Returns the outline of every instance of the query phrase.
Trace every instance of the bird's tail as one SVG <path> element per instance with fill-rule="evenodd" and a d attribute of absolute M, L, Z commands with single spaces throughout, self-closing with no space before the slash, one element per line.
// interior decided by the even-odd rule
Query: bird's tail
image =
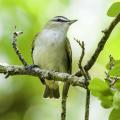
<path fill-rule="evenodd" d="M 43 96 L 45 98 L 54 98 L 58 99 L 60 96 L 59 89 L 59 85 L 54 83 L 52 88 L 51 86 L 50 88 L 50 86 L 46 84 L 45 90 Z"/>

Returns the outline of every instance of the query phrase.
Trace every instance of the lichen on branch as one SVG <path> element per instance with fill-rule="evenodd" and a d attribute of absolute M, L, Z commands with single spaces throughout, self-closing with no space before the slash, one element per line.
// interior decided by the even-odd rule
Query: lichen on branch
<path fill-rule="evenodd" d="M 77 86 L 84 87 L 84 80 L 76 76 L 71 75 L 67 73 L 62 73 L 53 71 L 45 70 L 38 68 L 39 67 L 34 68 L 34 67 L 30 69 L 29 68 L 29 67 L 20 66 L 14 65 L 9 65 L 3 66 L 5 65 L 0 65 L 0 73 L 7 74 L 9 74 L 9 76 L 20 75 L 29 75 L 37 77 L 41 77 L 40 76 L 49 80 L 61 81 L 62 82 L 67 82 L 74 86 Z"/>

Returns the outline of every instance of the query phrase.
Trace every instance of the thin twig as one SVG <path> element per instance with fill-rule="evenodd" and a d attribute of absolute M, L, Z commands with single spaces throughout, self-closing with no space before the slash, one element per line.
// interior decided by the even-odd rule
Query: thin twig
<path fill-rule="evenodd" d="M 68 93 L 70 87 L 70 83 L 66 83 L 68 82 L 64 83 L 62 94 L 62 104 L 61 102 L 62 107 L 61 120 L 65 120 L 66 118 L 66 105 L 67 101 Z"/>
<path fill-rule="evenodd" d="M 66 106 L 67 102 L 68 92 L 70 87 L 70 83 L 64 83 L 64 84 L 62 92 L 62 98 L 61 105 L 62 109 L 61 116 L 61 120 L 65 120 L 66 118 Z M 80 43 L 81 42 L 76 39 L 73 39 L 77 42 L 78 42 L 80 46 L 84 48 L 84 42 L 81 43 L 83 44 Z M 82 57 L 85 55 L 81 56 L 80 62 L 81 61 L 82 63 Z"/>
<path fill-rule="evenodd" d="M 15 51 L 18 56 L 20 61 L 21 61 L 24 66 L 27 66 L 27 63 L 24 59 L 22 55 L 17 47 L 16 41 L 17 43 L 17 37 L 22 34 L 24 33 L 21 31 L 19 32 L 14 32 L 13 35 L 13 39 L 12 44 Z"/>
<path fill-rule="evenodd" d="M 85 120 L 89 120 L 89 111 L 90 99 L 90 90 L 88 88 L 86 91 L 86 99 L 85 112 Z"/>
<path fill-rule="evenodd" d="M 114 57 L 113 59 L 112 55 L 109 55 L 109 70 L 112 70 L 114 66 L 115 62 Z"/>
<path fill-rule="evenodd" d="M 113 69 L 115 64 L 115 59 L 111 56 L 113 55 L 109 55 L 109 60 L 108 69 L 107 73 L 105 70 L 106 79 L 105 77 L 105 80 L 108 81 L 110 87 L 114 87 L 114 85 L 120 78 L 117 76 L 113 76 L 109 75 L 109 72 Z"/>
<path fill-rule="evenodd" d="M 75 39 L 76 41 L 80 46 L 82 50 L 82 53 L 80 57 L 78 66 L 80 69 L 83 76 L 84 76 L 86 89 L 86 99 L 85 112 L 85 120 L 89 120 L 89 112 L 90 98 L 90 91 L 87 86 L 88 86 L 89 83 L 87 82 L 91 79 L 89 74 L 88 71 L 86 71 L 82 66 L 82 62 L 85 54 L 85 50 L 84 43 L 82 40 L 82 44 L 79 40 Z"/>
<path fill-rule="evenodd" d="M 93 66 L 97 59 L 99 55 L 103 49 L 108 39 L 116 25 L 120 22 L 120 12 L 116 17 L 111 23 L 107 29 L 105 29 L 104 34 L 100 41 L 99 40 L 98 46 L 93 54 L 84 67 L 84 68 L 86 71 L 90 70 L 92 66 Z M 81 71 L 79 71 L 74 74 L 77 76 L 82 76 L 82 75 Z"/>
<path fill-rule="evenodd" d="M 86 82 L 87 89 L 86 90 L 86 100 L 85 113 L 85 120 L 89 120 L 89 113 L 90 99 L 90 90 L 88 88 L 89 82 L 87 81 L 91 80 L 91 78 L 88 72 L 89 71 L 85 71 L 87 78 L 88 78 Z"/>
<path fill-rule="evenodd" d="M 81 67 L 83 58 L 85 53 L 84 42 L 83 40 L 82 43 L 77 39 L 75 37 L 74 39 L 79 45 L 82 49 L 82 51 L 79 61 L 79 65 L 78 63 L 79 69 Z"/>
<path fill-rule="evenodd" d="M 109 86 L 112 87 L 114 87 L 115 84 L 119 79 L 120 81 L 120 77 L 116 76 L 110 76 L 108 72 L 105 71 L 106 78 L 104 79 L 109 82 Z"/>

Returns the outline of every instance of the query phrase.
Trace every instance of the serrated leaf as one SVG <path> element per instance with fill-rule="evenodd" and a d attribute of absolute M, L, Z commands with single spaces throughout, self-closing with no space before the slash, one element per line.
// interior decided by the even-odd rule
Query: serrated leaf
<path fill-rule="evenodd" d="M 120 2 L 116 2 L 112 4 L 108 10 L 107 15 L 111 17 L 115 17 L 116 15 L 120 13 Z"/>
<path fill-rule="evenodd" d="M 113 109 L 110 114 L 109 119 L 110 120 L 120 120 L 120 109 Z"/>
<path fill-rule="evenodd" d="M 113 107 L 116 109 L 120 109 L 120 91 L 116 91 L 113 98 Z"/>

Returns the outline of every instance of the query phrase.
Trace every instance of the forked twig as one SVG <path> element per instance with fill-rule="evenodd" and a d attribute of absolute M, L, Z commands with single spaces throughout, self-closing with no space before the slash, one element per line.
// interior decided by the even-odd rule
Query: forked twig
<path fill-rule="evenodd" d="M 86 93 L 86 99 L 85 112 L 85 120 L 89 120 L 89 112 L 90 98 L 90 91 L 87 86 L 88 86 L 89 83 L 87 82 L 91 79 L 89 74 L 88 71 L 87 71 L 82 67 L 82 63 L 85 53 L 85 49 L 83 40 L 81 43 L 78 39 L 76 39 L 74 40 L 78 43 L 82 50 L 81 56 L 80 57 L 78 66 L 81 72 L 84 77 L 85 81 Z"/>
<path fill-rule="evenodd" d="M 14 32 L 13 34 L 13 38 L 12 45 L 15 51 L 18 56 L 19 59 L 25 67 L 26 66 L 28 65 L 26 61 L 25 60 L 17 47 L 17 42 L 16 44 L 17 40 L 17 37 L 22 34 L 24 33 L 21 31 L 17 32 Z M 15 28 L 16 28 L 16 27 L 15 26 Z"/>

